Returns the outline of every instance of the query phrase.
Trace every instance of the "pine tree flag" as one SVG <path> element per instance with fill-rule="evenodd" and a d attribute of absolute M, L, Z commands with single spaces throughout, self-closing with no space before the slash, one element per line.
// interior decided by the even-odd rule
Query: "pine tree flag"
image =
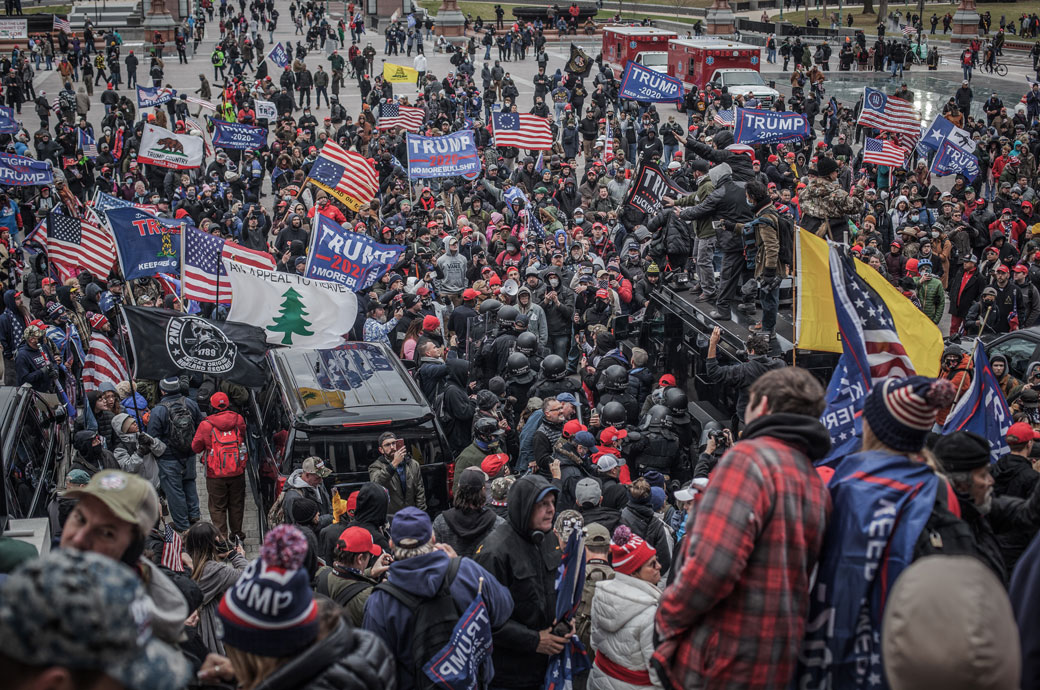
<path fill-rule="evenodd" d="M 339 283 L 305 278 L 298 275 L 273 271 L 226 260 L 224 264 L 232 291 L 232 301 L 228 320 L 252 324 L 265 329 L 268 344 L 305 348 L 333 348 L 343 344 L 354 325 L 358 310 L 357 296 L 350 289 Z"/>

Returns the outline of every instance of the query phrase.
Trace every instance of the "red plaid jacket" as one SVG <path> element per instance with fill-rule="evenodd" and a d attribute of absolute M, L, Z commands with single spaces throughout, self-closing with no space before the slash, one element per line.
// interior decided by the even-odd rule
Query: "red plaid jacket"
<path fill-rule="evenodd" d="M 824 455 L 830 445 L 826 430 L 816 420 L 803 415 L 774 414 L 755 421 L 714 470 L 684 548 L 675 581 L 664 592 L 656 618 L 659 645 L 653 659 L 673 688 L 740 689 L 787 688 L 803 637 L 809 600 L 810 578 L 821 548 L 830 506 L 830 497 L 811 460 Z"/>

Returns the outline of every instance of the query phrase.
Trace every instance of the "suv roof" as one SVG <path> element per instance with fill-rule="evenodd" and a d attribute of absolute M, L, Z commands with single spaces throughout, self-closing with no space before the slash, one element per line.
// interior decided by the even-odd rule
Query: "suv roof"
<path fill-rule="evenodd" d="M 418 423 L 433 417 L 431 408 L 403 366 L 385 345 L 365 342 L 352 342 L 335 349 L 282 349 L 269 351 L 273 373 L 284 393 L 289 415 L 295 424 L 313 427 L 355 426 L 390 426 L 402 423 Z"/>

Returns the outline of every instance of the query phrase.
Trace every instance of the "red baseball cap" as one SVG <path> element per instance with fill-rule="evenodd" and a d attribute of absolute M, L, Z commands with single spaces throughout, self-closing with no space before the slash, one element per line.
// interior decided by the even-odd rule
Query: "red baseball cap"
<path fill-rule="evenodd" d="M 424 286 L 420 286 L 422 287 L 417 288 L 416 293 L 421 296 L 425 296 L 430 294 L 430 289 Z"/>
<path fill-rule="evenodd" d="M 996 268 L 996 272 L 1009 273 L 1009 269 L 1006 265 L 1002 264 Z"/>
<path fill-rule="evenodd" d="M 433 331 L 440 327 L 440 322 L 438 318 L 434 316 L 430 315 L 426 315 L 423 319 L 422 324 L 422 329 L 425 331 Z"/>
<path fill-rule="evenodd" d="M 463 291 L 462 296 L 462 300 L 474 300 L 478 298 L 480 293 L 476 290 L 472 288 L 468 288 Z"/>
<path fill-rule="evenodd" d="M 1019 422 L 1011 425 L 1006 435 L 1006 440 L 1011 444 L 1020 445 L 1039 438 L 1040 437 L 1027 422 Z"/>
<path fill-rule="evenodd" d="M 495 478 L 501 471 L 503 467 L 508 463 L 509 457 L 506 453 L 489 454 L 481 461 L 480 469 L 490 478 Z"/>
<path fill-rule="evenodd" d="M 599 288 L 596 293 L 596 297 L 600 299 L 605 299 L 609 298 L 609 291 L 603 288 Z"/>
<path fill-rule="evenodd" d="M 41 285 L 47 286 L 45 285 L 51 285 L 56 284 L 57 281 L 55 279 L 48 277 L 42 278 Z"/>
<path fill-rule="evenodd" d="M 338 540 L 341 547 L 346 551 L 350 553 L 367 553 L 377 556 L 383 552 L 380 546 L 373 544 L 372 535 L 368 530 L 362 527 L 356 526 L 348 527 L 340 536 Z"/>
<path fill-rule="evenodd" d="M 570 420 L 563 425 L 563 434 L 569 438 L 582 431 L 587 431 L 587 427 L 579 422 L 578 420 Z"/>
<path fill-rule="evenodd" d="M 605 444 L 611 444 L 617 440 L 626 438 L 628 435 L 628 431 L 624 429 L 620 430 L 613 426 L 609 426 L 600 432 L 600 441 Z"/>
<path fill-rule="evenodd" d="M 672 387 L 676 386 L 676 380 L 674 376 L 670 374 L 666 374 L 661 376 L 657 384 L 662 387 Z"/>
<path fill-rule="evenodd" d="M 226 409 L 229 405 L 229 398 L 225 393 L 217 391 L 210 398 L 210 405 L 213 409 L 218 410 Z"/>
<path fill-rule="evenodd" d="M 1022 264 L 1016 264 L 1012 270 L 1016 273 L 1028 273 L 1029 270 L 1027 266 Z"/>

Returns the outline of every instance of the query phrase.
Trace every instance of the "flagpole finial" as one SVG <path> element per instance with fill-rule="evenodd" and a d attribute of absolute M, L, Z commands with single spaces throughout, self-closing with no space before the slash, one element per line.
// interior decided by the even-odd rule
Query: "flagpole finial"
<path fill-rule="evenodd" d="M 482 575 L 478 581 L 478 589 L 477 594 L 479 597 L 482 593 L 482 589 L 485 579 Z"/>

